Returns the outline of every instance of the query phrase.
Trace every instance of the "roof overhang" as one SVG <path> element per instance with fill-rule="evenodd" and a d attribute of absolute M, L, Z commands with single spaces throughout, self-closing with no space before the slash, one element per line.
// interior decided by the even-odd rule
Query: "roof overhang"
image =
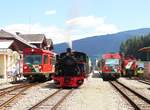
<path fill-rule="evenodd" d="M 137 51 L 144 52 L 150 52 L 150 47 L 145 47 L 140 49 Z"/>
<path fill-rule="evenodd" d="M 41 41 L 32 41 L 27 43 L 34 44 L 40 44 L 44 41 L 39 42 Z"/>
<path fill-rule="evenodd" d="M 14 40 L 0 40 L 0 49 L 7 49 L 13 44 Z"/>

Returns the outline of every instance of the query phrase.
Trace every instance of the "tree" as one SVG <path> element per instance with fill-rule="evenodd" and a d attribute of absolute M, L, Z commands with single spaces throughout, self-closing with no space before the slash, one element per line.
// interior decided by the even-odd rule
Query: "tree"
<path fill-rule="evenodd" d="M 124 42 L 121 43 L 120 48 L 120 53 L 124 53 L 125 56 L 130 55 L 132 55 L 138 59 L 146 60 L 146 53 L 139 52 L 138 50 L 141 48 L 150 46 L 150 34 L 149 34 L 145 36 L 135 36 L 131 38 L 130 38 Z"/>

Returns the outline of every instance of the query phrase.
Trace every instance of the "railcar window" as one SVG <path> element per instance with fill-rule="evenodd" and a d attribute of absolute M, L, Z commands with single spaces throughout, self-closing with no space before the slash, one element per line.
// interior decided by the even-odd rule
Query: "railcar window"
<path fill-rule="evenodd" d="M 42 55 L 25 55 L 24 58 L 24 63 L 27 64 L 42 64 Z"/>
<path fill-rule="evenodd" d="M 48 55 L 44 55 L 44 64 L 48 64 Z"/>
<path fill-rule="evenodd" d="M 52 58 L 50 58 L 50 60 L 49 64 L 52 64 Z"/>
<path fill-rule="evenodd" d="M 106 65 L 119 65 L 119 59 L 106 59 L 105 62 Z"/>
<path fill-rule="evenodd" d="M 56 57 L 52 57 L 51 60 L 51 62 L 54 66 L 56 62 Z"/>

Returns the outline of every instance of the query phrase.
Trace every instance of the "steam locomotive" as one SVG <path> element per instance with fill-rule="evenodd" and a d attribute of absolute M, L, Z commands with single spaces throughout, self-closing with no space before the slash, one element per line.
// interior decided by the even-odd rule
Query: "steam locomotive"
<path fill-rule="evenodd" d="M 89 62 L 89 58 L 86 54 L 82 52 L 80 52 L 74 51 L 73 53 L 69 47 L 67 50 L 67 52 L 60 53 L 60 55 L 57 55 L 56 60 L 56 65 L 55 67 L 56 71 L 54 76 L 53 77 L 54 82 L 57 87 L 78 87 L 82 85 L 84 81 L 84 79 L 88 77 L 88 75 L 90 72 Z"/>

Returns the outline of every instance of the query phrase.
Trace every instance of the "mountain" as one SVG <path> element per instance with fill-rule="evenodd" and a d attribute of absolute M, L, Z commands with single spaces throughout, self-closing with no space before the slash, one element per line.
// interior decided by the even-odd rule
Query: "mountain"
<path fill-rule="evenodd" d="M 139 29 L 133 30 L 120 32 L 118 33 L 105 35 L 95 36 L 85 38 L 73 41 L 73 49 L 79 51 L 85 52 L 86 53 L 93 58 L 99 57 L 103 54 L 109 52 L 118 52 L 120 47 L 121 42 L 122 42 L 132 37 L 137 36 L 146 35 L 150 33 L 150 28 L 141 28 L 143 29 Z M 62 43 L 54 45 L 54 48 L 57 54 L 58 53 L 65 51 L 68 47 L 67 43 Z"/>

